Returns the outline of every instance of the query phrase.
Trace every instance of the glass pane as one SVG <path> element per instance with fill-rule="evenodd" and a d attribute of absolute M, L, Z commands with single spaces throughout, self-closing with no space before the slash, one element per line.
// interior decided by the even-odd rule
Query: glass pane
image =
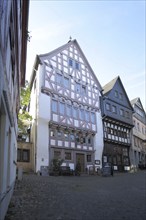
<path fill-rule="evenodd" d="M 87 111 L 85 111 L 85 120 L 89 122 L 90 120 L 89 116 L 89 112 Z"/>
<path fill-rule="evenodd" d="M 87 162 L 91 162 L 91 155 L 87 155 Z"/>
<path fill-rule="evenodd" d="M 23 150 L 23 161 L 25 162 L 29 162 L 29 150 Z"/>
<path fill-rule="evenodd" d="M 84 110 L 80 110 L 80 119 L 83 120 L 84 120 Z"/>
<path fill-rule="evenodd" d="M 96 123 L 95 120 L 95 113 L 91 113 L 91 122 L 95 124 Z"/>
<path fill-rule="evenodd" d="M 18 149 L 17 152 L 17 160 L 18 162 L 21 161 L 21 149 Z"/>
<path fill-rule="evenodd" d="M 82 86 L 82 95 L 85 95 L 86 93 L 86 87 L 84 86 Z"/>
<path fill-rule="evenodd" d="M 65 152 L 65 160 L 71 160 L 71 153 L 69 152 Z"/>
<path fill-rule="evenodd" d="M 69 59 L 69 66 L 72 67 L 73 65 L 73 60 L 71 59 Z"/>
<path fill-rule="evenodd" d="M 53 100 L 52 101 L 52 111 L 57 113 L 57 101 Z"/>
<path fill-rule="evenodd" d="M 66 112 L 67 116 L 71 116 L 71 106 L 69 106 L 67 105 L 66 111 L 68 112 Z"/>
<path fill-rule="evenodd" d="M 67 88 L 69 88 L 69 79 L 65 77 L 64 80 L 64 86 Z"/>
<path fill-rule="evenodd" d="M 61 75 L 57 73 L 56 77 L 58 78 L 56 80 L 58 84 L 61 84 L 62 82 L 62 75 Z"/>
<path fill-rule="evenodd" d="M 70 134 L 70 140 L 73 141 L 75 140 L 75 138 L 74 134 Z"/>
<path fill-rule="evenodd" d="M 79 63 L 76 62 L 75 65 L 75 67 L 78 71 L 79 69 Z"/>
<path fill-rule="evenodd" d="M 76 83 L 76 92 L 80 93 L 80 84 L 78 83 Z"/>
<path fill-rule="evenodd" d="M 77 108 L 73 108 L 73 117 L 76 118 L 77 118 L 78 109 Z"/>
<path fill-rule="evenodd" d="M 51 133 L 51 137 L 54 137 L 55 136 L 55 132 L 53 131 L 49 132 Z"/>
<path fill-rule="evenodd" d="M 69 134 L 68 133 L 64 133 L 64 136 L 67 141 L 68 139 Z"/>
<path fill-rule="evenodd" d="M 64 115 L 65 111 L 65 104 L 64 103 L 60 103 L 60 114 Z"/>

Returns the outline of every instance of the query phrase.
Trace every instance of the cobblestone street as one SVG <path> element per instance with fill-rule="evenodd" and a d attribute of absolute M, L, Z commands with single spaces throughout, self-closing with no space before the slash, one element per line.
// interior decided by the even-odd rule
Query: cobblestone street
<path fill-rule="evenodd" d="M 88 176 L 46 176 L 28 175 L 24 175 L 21 182 L 17 181 L 15 187 L 14 193 L 5 220 L 144 220 L 146 215 L 146 171 L 140 171 L 136 173 L 125 173 L 115 174 L 114 177 Z"/>

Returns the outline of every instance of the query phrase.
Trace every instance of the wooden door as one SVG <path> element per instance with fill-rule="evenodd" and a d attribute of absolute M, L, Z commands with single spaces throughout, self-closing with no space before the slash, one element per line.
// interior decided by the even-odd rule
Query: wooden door
<path fill-rule="evenodd" d="M 77 153 L 76 156 L 76 164 L 79 163 L 80 163 L 81 168 L 81 172 L 84 172 L 85 171 L 85 167 L 84 162 L 85 164 L 84 159 L 84 154 Z"/>

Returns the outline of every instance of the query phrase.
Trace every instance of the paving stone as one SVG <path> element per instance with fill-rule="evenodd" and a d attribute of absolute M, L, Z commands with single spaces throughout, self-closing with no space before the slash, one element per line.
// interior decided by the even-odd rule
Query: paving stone
<path fill-rule="evenodd" d="M 74 176 L 41 176 L 30 174 L 32 175 L 23 175 L 23 181 L 16 181 L 14 192 L 5 220 L 144 220 L 146 215 L 146 184 L 146 171 L 140 171 L 136 173 L 123 173 L 115 174 L 114 177 L 88 176 L 82 176 L 78 177 Z"/>

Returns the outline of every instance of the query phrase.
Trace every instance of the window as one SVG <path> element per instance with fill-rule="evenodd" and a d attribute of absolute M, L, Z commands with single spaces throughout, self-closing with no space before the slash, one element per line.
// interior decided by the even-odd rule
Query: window
<path fill-rule="evenodd" d="M 91 137 L 89 137 L 88 140 L 88 144 L 91 144 Z"/>
<path fill-rule="evenodd" d="M 60 159 L 61 157 L 61 151 L 59 151 L 55 150 L 54 153 L 54 159 Z"/>
<path fill-rule="evenodd" d="M 120 115 L 124 117 L 124 110 L 122 109 L 120 109 Z"/>
<path fill-rule="evenodd" d="M 129 118 L 129 112 L 127 110 L 125 113 L 126 118 Z"/>
<path fill-rule="evenodd" d="M 74 107 L 73 108 L 73 117 L 76 118 L 78 117 L 78 109 Z"/>
<path fill-rule="evenodd" d="M 61 75 L 57 73 L 56 78 L 57 76 L 56 80 L 58 84 L 62 84 L 62 75 Z"/>
<path fill-rule="evenodd" d="M 106 103 L 106 110 L 110 111 L 110 104 L 108 103 Z"/>
<path fill-rule="evenodd" d="M 76 142 L 79 143 L 79 137 L 80 136 L 76 135 Z"/>
<path fill-rule="evenodd" d="M 87 162 L 91 162 L 91 155 L 87 155 Z"/>
<path fill-rule="evenodd" d="M 64 86 L 67 88 L 69 88 L 69 78 L 65 77 L 64 77 Z"/>
<path fill-rule="evenodd" d="M 30 162 L 30 150 L 26 149 L 18 149 L 17 152 L 17 161 L 20 162 Z"/>
<path fill-rule="evenodd" d="M 20 162 L 21 160 L 21 149 L 17 149 L 17 161 Z"/>
<path fill-rule="evenodd" d="M 51 137 L 55 137 L 55 131 L 51 131 L 50 134 Z"/>
<path fill-rule="evenodd" d="M 64 115 L 65 113 L 65 104 L 64 103 L 60 103 L 60 114 Z"/>
<path fill-rule="evenodd" d="M 80 93 L 80 84 L 78 83 L 76 83 L 76 92 Z"/>
<path fill-rule="evenodd" d="M 80 137 L 80 142 L 81 144 L 86 143 L 86 141 L 85 137 Z"/>
<path fill-rule="evenodd" d="M 73 67 L 73 60 L 71 59 L 69 59 L 69 66 L 72 67 Z"/>
<path fill-rule="evenodd" d="M 79 70 L 79 63 L 77 62 L 75 62 L 75 69 Z"/>
<path fill-rule="evenodd" d="M 140 131 L 140 127 L 139 123 L 137 123 L 137 127 L 138 131 Z"/>
<path fill-rule="evenodd" d="M 85 95 L 86 93 L 86 86 L 82 85 L 81 90 L 82 95 Z"/>
<path fill-rule="evenodd" d="M 95 124 L 96 123 L 95 120 L 95 113 L 91 113 L 91 122 Z"/>
<path fill-rule="evenodd" d="M 68 140 L 69 135 L 66 131 L 64 134 L 65 139 Z"/>
<path fill-rule="evenodd" d="M 116 89 L 114 94 L 117 99 L 118 97 L 118 90 L 117 92 Z"/>
<path fill-rule="evenodd" d="M 70 140 L 73 141 L 75 140 L 75 138 L 74 134 L 70 134 Z"/>
<path fill-rule="evenodd" d="M 62 135 L 62 134 L 59 130 L 57 133 L 58 138 L 59 137 L 63 136 Z"/>
<path fill-rule="evenodd" d="M 83 120 L 84 120 L 84 110 L 80 109 L 79 114 L 80 112 L 80 119 Z"/>
<path fill-rule="evenodd" d="M 117 111 L 116 106 L 112 106 L 112 111 L 113 113 L 117 113 Z"/>
<path fill-rule="evenodd" d="M 65 160 L 71 160 L 71 152 L 65 152 Z"/>
<path fill-rule="evenodd" d="M 66 112 L 67 116 L 71 116 L 71 106 L 67 105 L 66 108 Z"/>
<path fill-rule="evenodd" d="M 52 111 L 56 113 L 57 113 L 57 101 L 53 100 L 52 101 Z"/>
<path fill-rule="evenodd" d="M 119 99 L 122 100 L 123 100 L 123 94 L 121 93 L 119 93 Z"/>
<path fill-rule="evenodd" d="M 89 112 L 87 111 L 85 111 L 85 119 L 88 123 L 90 121 L 89 114 Z"/>

